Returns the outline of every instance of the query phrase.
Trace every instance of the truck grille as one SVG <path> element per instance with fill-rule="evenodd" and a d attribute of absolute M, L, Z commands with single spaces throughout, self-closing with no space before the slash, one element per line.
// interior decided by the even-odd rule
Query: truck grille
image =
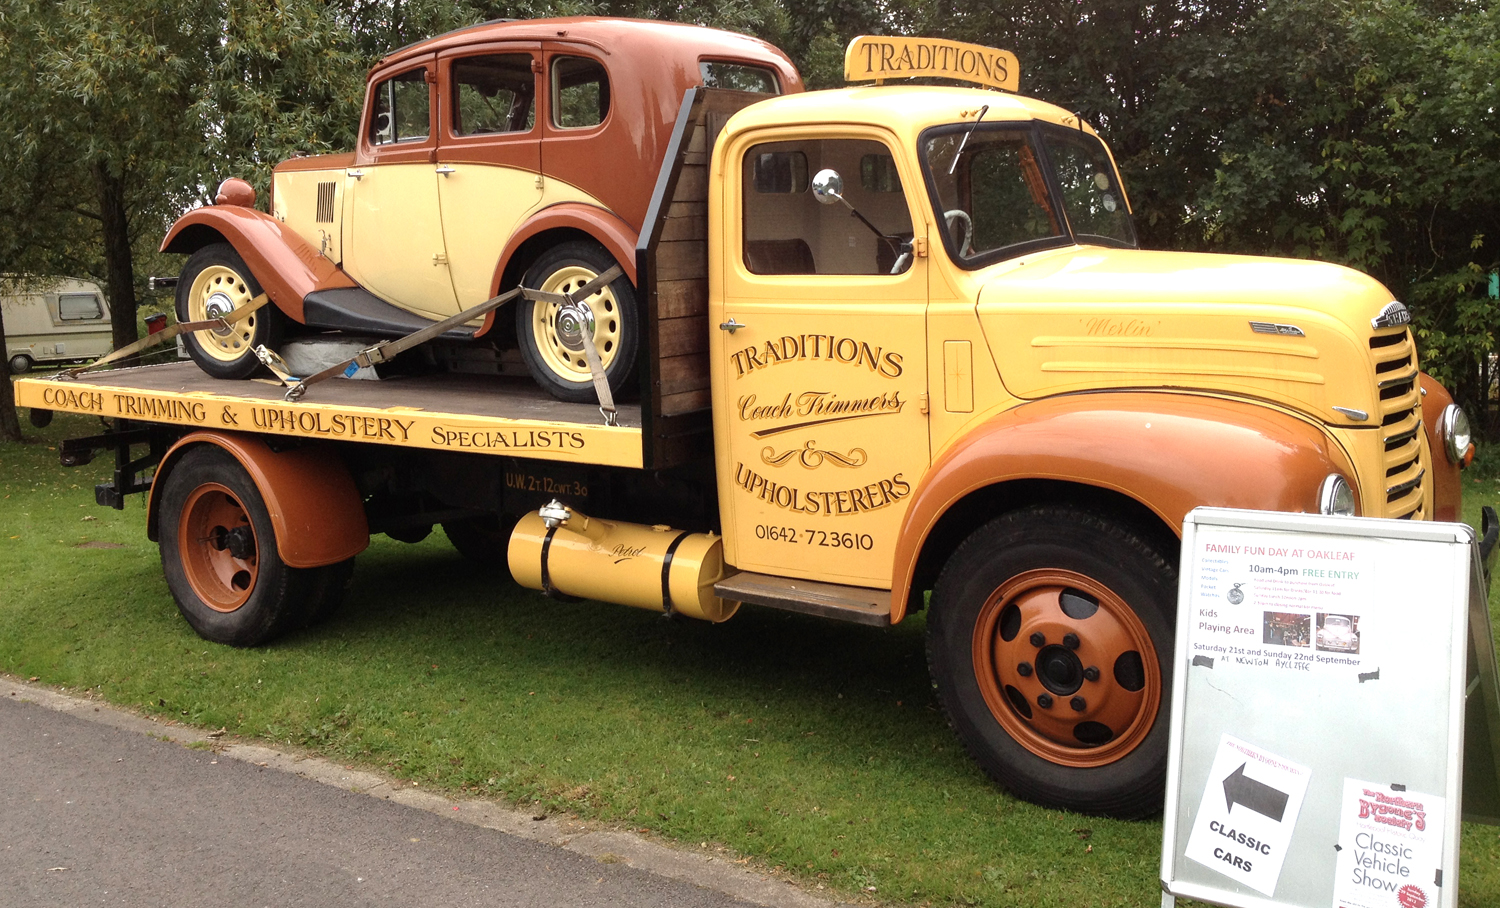
<path fill-rule="evenodd" d="M 1414 342 L 1409 330 L 1403 329 L 1376 334 L 1369 341 L 1375 366 L 1383 444 L 1385 498 L 1382 513 L 1367 515 L 1409 519 L 1422 517 L 1423 491 L 1422 484 L 1427 466 L 1420 441 L 1421 423 L 1421 405 Z M 1366 501 L 1367 508 L 1376 502 Z"/>

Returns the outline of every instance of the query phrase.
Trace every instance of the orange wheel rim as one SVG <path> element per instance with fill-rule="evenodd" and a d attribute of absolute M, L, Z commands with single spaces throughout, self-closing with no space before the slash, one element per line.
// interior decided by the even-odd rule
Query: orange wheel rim
<path fill-rule="evenodd" d="M 206 483 L 193 490 L 185 504 L 178 531 L 178 546 L 187 581 L 200 600 L 216 612 L 232 612 L 243 606 L 254 589 L 258 573 L 258 555 L 257 540 L 247 512 L 231 489 L 216 483 Z"/>
<path fill-rule="evenodd" d="M 990 712 L 1011 737 L 1036 755 L 1057 764 L 1073 767 L 1096 767 L 1115 762 L 1135 750 L 1152 730 L 1162 698 L 1162 681 L 1155 651 L 1146 629 L 1133 610 L 1112 590 L 1088 577 L 1071 571 L 1046 569 L 1020 573 L 995 590 L 981 608 L 973 639 L 973 662 L 980 689 Z"/>

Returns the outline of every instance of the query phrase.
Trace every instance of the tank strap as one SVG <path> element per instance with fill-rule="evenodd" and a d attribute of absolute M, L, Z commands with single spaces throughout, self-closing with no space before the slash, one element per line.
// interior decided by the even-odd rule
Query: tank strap
<path fill-rule="evenodd" d="M 83 373 L 132 356 L 176 338 L 180 334 L 203 330 L 226 329 L 257 311 L 269 303 L 269 297 L 263 292 L 245 305 L 220 318 L 181 323 L 166 328 L 112 352 L 88 364 L 59 371 L 54 376 L 54 380 L 69 380 Z"/>
<path fill-rule="evenodd" d="M 683 530 L 669 545 L 663 557 L 661 572 L 661 586 L 663 609 L 664 616 L 669 617 L 675 613 L 671 603 L 670 588 L 670 572 L 675 552 L 679 546 L 691 533 Z"/>

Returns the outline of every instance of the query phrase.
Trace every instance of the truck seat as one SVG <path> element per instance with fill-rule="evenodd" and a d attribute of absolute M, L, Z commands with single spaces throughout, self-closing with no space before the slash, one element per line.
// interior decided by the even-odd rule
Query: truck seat
<path fill-rule="evenodd" d="M 745 244 L 745 259 L 748 269 L 754 274 L 817 274 L 812 253 L 807 243 L 801 238 L 767 240 L 747 240 Z"/>

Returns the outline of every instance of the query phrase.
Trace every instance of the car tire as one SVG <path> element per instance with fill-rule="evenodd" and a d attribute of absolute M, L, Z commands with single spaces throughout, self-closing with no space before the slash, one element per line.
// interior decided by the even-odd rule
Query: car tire
<path fill-rule="evenodd" d="M 952 727 L 987 774 L 1019 797 L 1047 807 L 1128 818 L 1146 817 L 1162 809 L 1169 737 L 1168 718 L 1177 569 L 1140 535 L 1094 514 L 1070 507 L 1046 506 L 1020 510 L 996 518 L 972 533 L 952 554 L 933 589 L 928 616 L 928 657 L 934 685 Z"/>
<path fill-rule="evenodd" d="M 187 259 L 177 286 L 176 313 L 179 322 L 203 321 L 248 305 L 263 289 L 237 252 L 228 243 L 215 243 L 197 250 Z M 262 366 L 254 351 L 256 346 L 263 345 L 273 349 L 279 345 L 284 331 L 283 317 L 272 303 L 225 329 L 206 329 L 184 335 L 184 342 L 190 356 L 206 374 L 219 379 L 245 379 L 256 373 Z"/>
<path fill-rule="evenodd" d="M 30 371 L 35 362 L 28 356 L 24 354 L 18 354 L 11 357 L 9 361 L 9 365 L 10 373 L 14 375 L 24 374 Z"/>
<path fill-rule="evenodd" d="M 244 467 L 230 453 L 209 444 L 188 449 L 165 478 L 158 518 L 160 554 L 168 587 L 185 620 L 204 639 L 241 648 L 264 644 L 299 626 L 306 618 L 321 589 L 326 599 L 329 573 L 325 568 L 293 568 L 279 556 L 273 525 L 261 493 Z"/>
<path fill-rule="evenodd" d="M 516 326 L 520 350 L 530 374 L 553 398 L 573 402 L 596 402 L 598 398 L 583 351 L 572 347 L 568 326 L 559 322 L 559 304 L 521 299 L 516 308 Z M 628 278 L 621 276 L 586 300 L 593 320 L 593 336 L 612 394 L 619 398 L 630 390 L 635 378 L 636 359 L 641 330 L 635 291 Z M 522 284 L 528 288 L 557 293 L 571 292 L 616 264 L 602 248 L 590 242 L 575 241 L 559 245 L 545 252 L 528 270 Z"/>

